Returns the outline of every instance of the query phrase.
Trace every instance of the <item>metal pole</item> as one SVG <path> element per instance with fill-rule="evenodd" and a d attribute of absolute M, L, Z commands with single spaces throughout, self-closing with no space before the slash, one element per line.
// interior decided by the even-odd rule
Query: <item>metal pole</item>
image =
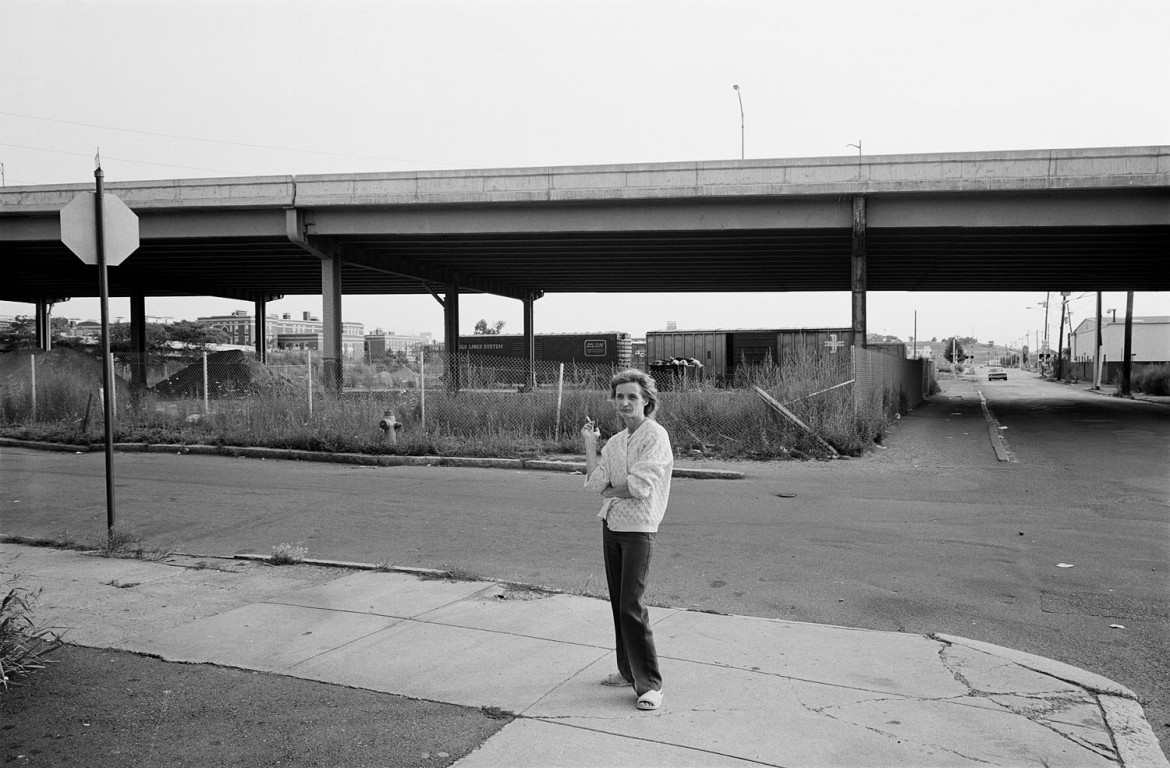
<path fill-rule="evenodd" d="M 1043 351 L 1049 353 L 1049 367 L 1051 371 L 1051 363 L 1052 363 L 1050 350 L 1049 327 L 1049 312 L 1050 292 L 1046 292 L 1046 299 L 1044 304 L 1045 310 L 1043 345 Z"/>
<path fill-rule="evenodd" d="M 1121 363 L 1121 395 L 1125 397 L 1132 397 L 1132 330 L 1134 291 L 1128 291 L 1126 301 L 1126 314 L 1123 341 L 1123 351 Z"/>
<path fill-rule="evenodd" d="M 1095 369 L 1093 390 L 1100 390 L 1101 368 L 1102 327 L 1102 294 L 1099 290 L 1097 293 L 1095 348 L 1095 354 L 1094 369 Z"/>
<path fill-rule="evenodd" d="M 423 434 L 426 434 L 426 396 L 425 373 L 425 345 L 419 345 L 419 369 L 420 415 L 420 423 Z"/>
<path fill-rule="evenodd" d="M 34 423 L 37 421 L 37 393 L 36 370 L 36 355 L 29 354 L 30 365 L 31 385 L 31 422 Z"/>
<path fill-rule="evenodd" d="M 557 404 L 554 434 L 554 439 L 559 439 L 559 434 L 561 415 L 564 375 L 564 362 L 559 363 Z"/>
<path fill-rule="evenodd" d="M 107 266 L 104 245 L 103 193 L 103 181 L 104 175 L 99 163 L 95 171 L 95 226 L 97 263 L 99 276 L 102 342 L 104 427 L 108 544 L 112 544 L 115 521 L 115 492 L 112 456 L 113 452 L 113 381 L 110 342 Z"/>
<path fill-rule="evenodd" d="M 737 94 L 741 116 L 741 161 L 745 156 L 745 124 L 743 107 L 742 102 L 742 96 L 738 84 L 734 84 L 733 87 Z"/>
<path fill-rule="evenodd" d="M 313 389 L 312 366 L 312 353 L 311 348 L 306 348 L 307 373 L 308 393 L 308 406 L 309 416 L 312 417 L 313 413 Z"/>

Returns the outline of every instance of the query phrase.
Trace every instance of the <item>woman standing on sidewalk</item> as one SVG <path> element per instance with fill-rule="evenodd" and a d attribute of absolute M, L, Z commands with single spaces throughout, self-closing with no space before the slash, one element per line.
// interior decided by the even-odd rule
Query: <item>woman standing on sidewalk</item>
<path fill-rule="evenodd" d="M 598 456 L 597 444 L 600 434 L 594 421 L 588 420 L 582 430 L 586 460 L 585 490 L 600 493 L 605 500 L 598 515 L 603 521 L 603 548 L 607 582 L 614 622 L 618 673 L 605 679 L 602 684 L 618 686 L 632 685 L 638 697 L 638 709 L 656 710 L 662 703 L 662 683 L 648 611 L 643 599 L 656 532 L 668 505 L 674 454 L 666 430 L 652 418 L 657 408 L 658 395 L 653 379 L 643 371 L 629 370 L 617 374 L 610 382 L 612 401 L 626 429 L 610 438 Z"/>

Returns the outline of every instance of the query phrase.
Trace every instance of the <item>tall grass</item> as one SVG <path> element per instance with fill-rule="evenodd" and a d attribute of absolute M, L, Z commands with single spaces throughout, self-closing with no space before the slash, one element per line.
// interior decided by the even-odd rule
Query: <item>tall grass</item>
<path fill-rule="evenodd" d="M 587 417 L 596 419 L 605 438 L 622 429 L 605 388 L 566 388 L 559 395 L 555 388 L 487 387 L 489 365 L 469 368 L 483 388 L 456 390 L 382 387 L 380 372 L 367 368 L 346 380 L 367 382 L 371 388 L 334 394 L 317 385 L 309 397 L 307 367 L 303 386 L 250 387 L 219 391 L 207 402 L 201 397 L 165 397 L 149 392 L 120 404 L 114 437 L 117 441 L 271 447 L 318 451 L 384 454 L 520 457 L 580 453 L 579 431 Z M 780 367 L 769 362 L 737 369 L 734 388 L 717 387 L 702 380 L 671 382 L 660 394 L 659 420 L 670 433 L 680 456 L 760 459 L 825 455 L 819 437 L 844 454 L 856 455 L 883 436 L 891 415 L 901 407 L 896 394 L 886 390 L 856 403 L 846 357 L 796 353 Z M 31 424 L 19 388 L 5 387 L 2 394 L 4 433 L 28 438 L 88 443 L 100 430 L 100 402 L 90 406 L 94 413 L 88 433 L 80 431 L 81 413 L 92 389 L 88 382 L 67 375 L 38 380 L 38 387 L 61 387 L 53 415 Z M 775 413 L 750 387 L 760 386 L 799 418 L 808 431 Z M 393 445 L 377 426 L 386 410 L 394 412 L 403 426 Z"/>
<path fill-rule="evenodd" d="M 35 591 L 24 587 L 18 583 L 18 577 L 13 577 L 0 584 L 0 684 L 6 689 L 21 678 L 37 670 L 42 669 L 51 661 L 48 657 L 62 646 L 61 635 L 53 628 L 41 626 L 34 618 L 35 606 L 41 590 Z"/>
<path fill-rule="evenodd" d="M 1170 363 L 1160 365 L 1147 365 L 1136 369 L 1132 377 L 1131 389 L 1150 395 L 1163 396 L 1170 395 Z"/>

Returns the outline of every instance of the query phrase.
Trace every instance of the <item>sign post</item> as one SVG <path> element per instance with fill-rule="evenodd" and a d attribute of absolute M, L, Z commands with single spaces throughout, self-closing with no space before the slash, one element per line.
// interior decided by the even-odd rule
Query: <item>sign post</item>
<path fill-rule="evenodd" d="M 116 197 L 105 197 L 103 190 L 103 173 L 99 162 L 94 174 L 96 193 L 81 193 L 61 210 L 61 239 L 84 263 L 96 265 L 98 270 L 101 312 L 102 363 L 107 517 L 107 544 L 112 546 L 115 522 L 115 503 L 113 461 L 113 374 L 110 344 L 107 266 L 119 264 L 139 246 L 138 217 Z"/>

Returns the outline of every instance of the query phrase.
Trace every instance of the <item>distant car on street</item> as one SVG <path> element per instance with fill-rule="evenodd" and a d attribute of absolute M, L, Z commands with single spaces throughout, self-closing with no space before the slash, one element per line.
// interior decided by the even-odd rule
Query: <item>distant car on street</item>
<path fill-rule="evenodd" d="M 1009 378 L 1006 371 L 1003 367 L 993 366 L 988 368 L 988 380 L 990 381 L 998 379 L 1006 381 Z"/>

